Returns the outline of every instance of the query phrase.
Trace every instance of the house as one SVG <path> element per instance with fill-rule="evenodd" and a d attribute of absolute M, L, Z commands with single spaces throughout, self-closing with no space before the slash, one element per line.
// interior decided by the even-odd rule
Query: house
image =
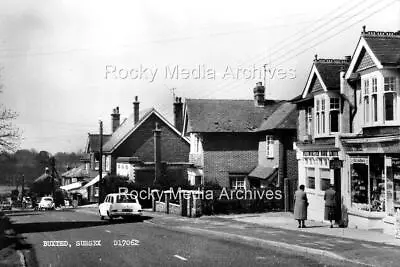
<path fill-rule="evenodd" d="M 139 109 L 139 102 L 137 96 L 133 105 L 133 114 L 119 125 L 119 122 L 113 123 L 116 127 L 109 139 L 103 147 L 105 170 L 109 174 L 126 176 L 133 181 L 138 183 L 151 185 L 157 179 L 161 179 L 161 176 L 167 176 L 174 183 L 178 183 L 186 180 L 186 169 L 188 164 L 189 154 L 189 140 L 181 134 L 182 124 L 182 114 L 183 104 L 180 98 L 175 98 L 174 109 L 174 117 L 175 125 L 173 125 L 166 119 L 154 108 L 142 110 Z"/>
<path fill-rule="evenodd" d="M 355 50 L 348 69 L 344 76 L 342 92 L 351 101 L 349 119 L 350 134 L 339 136 L 344 152 L 345 163 L 344 168 L 345 172 L 343 202 L 348 207 L 349 225 L 370 229 L 382 229 L 386 232 L 394 234 L 395 228 L 395 213 L 400 210 L 400 73 L 400 32 L 385 32 L 367 31 L 364 27 Z"/>
<path fill-rule="evenodd" d="M 293 149 L 296 133 L 297 112 L 294 105 L 285 101 L 265 100 L 265 89 L 262 83 L 258 83 L 254 89 L 254 100 L 201 99 L 185 99 L 183 132 L 190 140 L 190 148 L 189 161 L 192 165 L 188 170 L 188 178 L 191 185 L 204 184 L 208 182 L 216 183 L 224 187 L 235 189 L 263 188 L 273 184 L 279 186 L 283 186 L 283 179 L 288 177 L 297 178 L 297 167 L 295 153 Z"/>
<path fill-rule="evenodd" d="M 329 182 L 334 184 L 339 196 L 339 215 L 345 214 L 349 226 L 365 229 L 379 229 L 394 235 L 395 227 L 395 215 L 400 209 L 400 101 L 399 97 L 400 79 L 400 32 L 385 32 L 367 31 L 364 27 L 352 57 L 347 57 L 345 61 L 315 59 L 308 81 L 302 95 L 294 99 L 299 111 L 297 152 L 299 169 L 299 183 L 305 184 L 309 200 L 309 218 L 323 220 L 323 192 Z"/>
<path fill-rule="evenodd" d="M 81 182 L 82 186 L 78 189 L 70 189 L 71 186 L 66 188 L 74 191 L 75 197 L 77 199 L 84 199 L 90 202 L 97 202 L 99 190 L 98 188 L 99 174 L 100 145 L 100 135 L 88 133 L 87 141 L 85 147 L 85 153 L 81 160 L 83 165 L 74 170 L 70 173 L 64 174 L 67 176 L 79 176 L 72 178 L 77 178 L 77 182 Z M 116 108 L 111 116 L 115 119 L 111 121 L 113 122 L 112 129 L 115 129 L 115 121 L 119 119 L 119 108 Z M 105 144 L 112 135 L 103 134 L 102 139 L 102 144 Z M 83 177 L 82 181 L 78 181 L 78 179 Z M 105 167 L 105 165 L 103 161 L 103 171 Z"/>
<path fill-rule="evenodd" d="M 297 105 L 298 113 L 297 146 L 298 172 L 298 185 L 303 184 L 309 200 L 308 213 L 308 218 L 321 221 L 324 219 L 324 191 L 332 184 L 336 185 L 336 190 L 340 195 L 341 189 L 341 167 L 333 168 L 334 163 L 344 159 L 340 154 L 340 148 L 337 137 L 340 132 L 348 132 L 350 127 L 347 117 L 349 113 L 348 106 L 341 94 L 341 77 L 348 68 L 350 61 L 350 56 L 343 59 L 318 59 L 317 56 L 314 60 L 305 86 L 301 95 L 291 101 Z"/>

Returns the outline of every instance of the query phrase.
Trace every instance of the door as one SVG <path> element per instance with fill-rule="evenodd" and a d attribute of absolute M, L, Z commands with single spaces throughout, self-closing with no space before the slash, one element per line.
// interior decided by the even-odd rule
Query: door
<path fill-rule="evenodd" d="M 341 169 L 339 168 L 335 169 L 334 170 L 334 189 L 336 192 L 336 210 L 336 223 L 340 224 L 342 217 L 342 208 L 341 181 Z"/>

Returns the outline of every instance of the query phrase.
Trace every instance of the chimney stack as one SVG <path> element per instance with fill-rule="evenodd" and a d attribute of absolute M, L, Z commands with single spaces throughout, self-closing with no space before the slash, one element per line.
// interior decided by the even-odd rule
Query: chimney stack
<path fill-rule="evenodd" d="M 138 100 L 138 96 L 135 96 L 135 101 L 133 102 L 134 116 L 134 123 L 137 124 L 139 120 L 139 106 L 140 102 Z"/>
<path fill-rule="evenodd" d="M 111 115 L 111 124 L 112 122 L 111 126 L 112 132 L 116 132 L 114 131 L 119 127 L 120 123 L 120 118 L 119 107 L 116 107 L 113 111 Z"/>
<path fill-rule="evenodd" d="M 180 133 L 183 129 L 183 105 L 182 101 L 180 97 L 176 97 L 175 101 L 173 105 L 174 117 L 174 125 Z"/>
<path fill-rule="evenodd" d="M 155 128 L 153 131 L 154 137 L 154 156 L 155 172 L 155 176 L 154 183 L 155 183 L 161 179 L 161 170 L 162 166 L 161 161 L 161 130 L 160 130 L 157 122 L 156 121 Z"/>
<path fill-rule="evenodd" d="M 265 88 L 262 84 L 262 82 L 258 82 L 257 81 L 256 86 L 253 90 L 254 94 L 254 98 L 255 106 L 264 106 L 265 102 Z"/>

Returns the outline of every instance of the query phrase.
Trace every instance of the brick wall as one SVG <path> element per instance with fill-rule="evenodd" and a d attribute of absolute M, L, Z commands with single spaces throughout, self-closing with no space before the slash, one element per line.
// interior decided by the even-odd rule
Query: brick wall
<path fill-rule="evenodd" d="M 161 160 L 167 162 L 188 162 L 189 158 L 189 153 L 190 147 L 189 143 L 184 140 L 175 132 L 171 129 L 162 121 L 154 114 L 146 120 L 140 127 L 123 142 L 113 154 L 113 158 L 138 156 L 141 161 L 154 162 L 154 141 L 153 132 L 156 121 L 161 129 Z M 115 174 L 115 162 L 112 162 L 112 170 Z"/>

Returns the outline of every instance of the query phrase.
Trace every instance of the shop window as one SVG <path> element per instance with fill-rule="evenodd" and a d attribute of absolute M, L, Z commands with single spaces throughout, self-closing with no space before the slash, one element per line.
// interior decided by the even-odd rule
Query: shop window
<path fill-rule="evenodd" d="M 371 211 L 385 211 L 385 183 L 383 178 L 384 160 L 383 156 L 371 156 L 370 159 L 370 199 Z"/>
<path fill-rule="evenodd" d="M 306 171 L 306 187 L 310 189 L 315 189 L 315 169 L 313 168 L 307 168 Z"/>
<path fill-rule="evenodd" d="M 396 211 L 400 209 L 400 158 L 390 158 L 390 163 L 392 163 L 387 166 L 386 174 L 387 178 L 387 208 L 388 214 L 392 216 L 395 215 Z"/>
<path fill-rule="evenodd" d="M 330 175 L 330 170 L 328 169 L 320 169 L 320 187 L 322 191 L 323 191 L 327 190 L 330 186 L 331 182 Z"/>
<path fill-rule="evenodd" d="M 360 209 L 369 210 L 368 203 L 369 203 L 368 198 L 368 158 L 363 158 L 359 159 L 355 159 L 355 163 L 351 164 L 351 197 L 352 205 Z"/>

